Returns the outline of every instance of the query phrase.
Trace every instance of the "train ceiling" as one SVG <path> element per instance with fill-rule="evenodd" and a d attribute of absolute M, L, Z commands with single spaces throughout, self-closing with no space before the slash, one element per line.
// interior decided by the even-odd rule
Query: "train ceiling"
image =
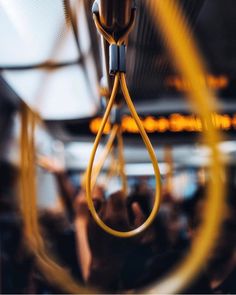
<path fill-rule="evenodd" d="M 46 119 L 51 130 L 57 134 L 59 138 L 71 140 L 74 136 L 67 126 L 72 123 L 75 130 L 80 128 L 80 119 L 95 116 L 100 110 L 98 85 L 102 76 L 100 52 L 100 40 L 95 29 L 91 13 L 92 0 L 79 1 L 57 0 L 0 0 L 0 15 L 1 19 L 0 36 L 2 45 L 0 49 L 0 67 L 3 77 L 19 96 L 33 107 L 40 111 L 41 115 Z M 183 92 L 186 85 L 175 71 L 165 50 L 165 43 L 156 31 L 152 21 L 145 6 L 145 0 L 136 0 L 137 8 L 137 18 L 133 31 L 130 36 L 127 54 L 127 70 L 128 84 L 135 102 L 139 110 L 151 114 L 154 108 L 157 114 L 159 109 L 163 113 L 180 112 L 186 108 Z M 191 25 L 192 33 L 195 38 L 208 67 L 207 83 L 218 95 L 224 108 L 230 107 L 231 111 L 236 111 L 236 105 L 234 101 L 236 86 L 236 0 L 181 0 L 180 2 Z"/>

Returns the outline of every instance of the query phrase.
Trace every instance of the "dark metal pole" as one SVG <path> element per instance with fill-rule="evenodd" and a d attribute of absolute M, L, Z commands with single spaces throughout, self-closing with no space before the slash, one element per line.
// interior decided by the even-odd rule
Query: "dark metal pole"
<path fill-rule="evenodd" d="M 103 26 L 106 30 L 115 34 L 115 36 L 119 37 L 119 33 L 127 26 L 130 20 L 131 16 L 131 12 L 134 0 L 96 0 L 99 10 L 99 17 L 101 22 Z M 113 79 L 109 74 L 109 45 L 106 40 L 102 37 L 102 46 L 103 62 L 103 66 L 104 86 L 111 90 L 112 86 Z"/>
<path fill-rule="evenodd" d="M 128 24 L 130 20 L 131 11 L 132 7 L 132 0 L 100 0 L 99 3 L 99 10 L 100 20 L 103 26 L 107 29 L 112 31 L 119 34 L 119 30 L 121 30 L 125 28 Z"/>

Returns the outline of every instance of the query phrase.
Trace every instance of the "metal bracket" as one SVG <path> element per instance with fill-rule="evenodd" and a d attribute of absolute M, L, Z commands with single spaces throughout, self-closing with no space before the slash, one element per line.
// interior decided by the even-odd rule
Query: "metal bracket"
<path fill-rule="evenodd" d="M 109 47 L 109 73 L 110 75 L 114 75 L 118 72 L 122 72 L 125 73 L 126 71 L 126 47 L 125 45 L 121 45 L 111 44 Z"/>

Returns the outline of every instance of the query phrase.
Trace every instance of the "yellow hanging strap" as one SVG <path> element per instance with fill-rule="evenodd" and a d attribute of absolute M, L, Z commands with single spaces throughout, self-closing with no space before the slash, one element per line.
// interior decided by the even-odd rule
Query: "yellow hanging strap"
<path fill-rule="evenodd" d="M 21 123 L 20 146 L 20 202 L 20 207 L 23 219 L 25 237 L 31 250 L 35 255 L 36 264 L 41 271 L 41 273 L 48 282 L 57 289 L 67 293 L 75 294 L 80 293 L 94 293 L 94 291 L 83 287 L 76 283 L 66 270 L 55 262 L 54 259 L 50 258 L 46 251 L 44 241 L 41 235 L 38 223 L 36 189 L 35 160 L 35 155 L 34 132 L 36 120 L 38 119 L 35 113 L 31 111 L 29 107 L 24 103 L 21 104 Z"/>
<path fill-rule="evenodd" d="M 124 193 L 124 196 L 127 195 L 127 179 L 125 171 L 125 163 L 123 151 L 124 151 L 122 134 L 121 132 L 121 128 L 118 129 L 120 129 L 118 135 L 117 133 L 118 143 L 118 158 L 116 157 L 114 151 L 115 153 L 114 148 L 111 150 L 110 155 L 111 159 L 110 160 L 110 164 L 107 171 L 104 183 L 105 189 L 107 189 L 111 179 L 116 175 L 120 175 L 122 183 L 122 189 Z"/>
<path fill-rule="evenodd" d="M 115 76 L 114 81 L 112 92 L 109 100 L 99 129 L 96 137 L 94 143 L 89 162 L 87 170 L 86 187 L 86 195 L 88 206 L 93 217 L 96 223 L 105 231 L 110 234 L 121 238 L 125 238 L 132 237 L 140 233 L 150 226 L 156 216 L 160 205 L 161 193 L 161 180 L 160 173 L 155 153 L 153 148 L 147 135 L 145 130 L 132 102 L 126 83 L 125 74 L 117 72 Z M 142 225 L 135 229 L 130 231 L 125 232 L 121 231 L 115 230 L 105 224 L 101 219 L 97 213 L 94 206 L 91 193 L 91 181 L 93 164 L 96 152 L 103 133 L 104 129 L 109 117 L 112 108 L 115 102 L 115 100 L 120 83 L 121 89 L 125 100 L 132 116 L 137 125 L 142 138 L 149 154 L 151 161 L 153 165 L 156 182 L 156 186 L 155 199 L 152 210 L 150 215 Z M 113 37 L 106 32 L 102 27 L 100 23 L 96 14 L 94 14 L 94 20 L 98 30 L 109 43 L 118 45 L 122 44 L 127 36 L 125 33 L 116 43 Z"/>
<path fill-rule="evenodd" d="M 104 151 L 102 155 L 99 160 L 99 161 L 95 167 L 95 168 L 93 172 L 92 179 L 92 188 L 93 188 L 99 175 L 102 168 L 107 158 L 110 153 L 113 146 L 114 141 L 117 136 L 118 130 L 119 129 L 118 125 L 114 125 L 112 129 L 108 140 L 106 145 L 105 146 Z"/>
<path fill-rule="evenodd" d="M 177 0 L 150 0 L 145 2 L 157 29 L 162 34 L 166 46 L 175 64 L 177 69 L 190 88 L 187 90 L 190 101 L 197 111 L 202 120 L 204 141 L 210 148 L 212 152 L 211 156 L 210 175 L 211 175 L 208 188 L 203 222 L 198 231 L 189 252 L 179 266 L 174 269 L 169 275 L 157 284 L 153 284 L 151 287 L 141 291 L 142 293 L 163 294 L 171 294 L 182 293 L 183 288 L 190 284 L 199 272 L 205 265 L 220 231 L 219 229 L 223 218 L 224 202 L 224 188 L 223 184 L 224 166 L 221 160 L 221 155 L 217 145 L 221 138 L 219 131 L 213 126 L 212 115 L 216 108 L 217 103 L 213 96 L 209 91 L 204 81 L 205 71 L 202 61 L 191 35 L 185 18 L 182 13 Z"/>
<path fill-rule="evenodd" d="M 92 183 L 91 185 L 92 189 L 96 183 L 97 179 L 104 164 L 107 158 L 113 147 L 113 144 L 118 132 L 119 127 L 117 126 L 119 125 L 114 125 L 109 136 L 108 140 L 98 161 L 95 166 L 93 171 L 91 183 Z M 86 177 L 86 172 L 85 172 L 82 177 L 82 181 L 81 182 L 83 187 L 85 187 Z"/>
<path fill-rule="evenodd" d="M 125 168 L 124 153 L 123 140 L 121 126 L 117 125 L 119 124 L 114 124 L 111 131 L 108 141 L 104 148 L 104 151 L 99 159 L 98 163 L 96 165 L 93 170 L 91 185 L 92 189 L 95 186 L 97 179 L 104 164 L 109 154 L 111 153 L 115 139 L 117 138 L 118 142 L 118 157 L 120 165 L 119 164 L 119 169 L 118 174 L 120 175 L 122 183 L 122 189 L 125 195 L 127 194 L 127 180 L 125 172 Z"/>

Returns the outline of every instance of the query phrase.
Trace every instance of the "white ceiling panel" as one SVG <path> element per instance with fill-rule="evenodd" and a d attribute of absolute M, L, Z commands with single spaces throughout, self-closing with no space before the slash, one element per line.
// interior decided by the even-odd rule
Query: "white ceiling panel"
<path fill-rule="evenodd" d="M 41 63 L 49 60 L 56 62 L 68 62 L 77 61 L 80 57 L 80 55 L 70 21 L 66 21 L 65 15 L 66 15 L 62 0 L 0 0 L 0 16 L 1 20 L 0 33 L 0 67 L 9 66 L 22 66 Z M 88 30 L 86 17 L 82 3 L 78 0 L 70 1 L 71 7 L 76 15 L 79 34 L 80 44 L 81 50 L 84 55 L 84 64 L 86 68 L 86 73 L 79 64 L 72 65 L 55 69 L 50 71 L 40 69 L 26 70 L 7 70 L 3 71 L 3 76 L 9 84 L 21 98 L 36 110 L 40 112 L 44 119 L 70 119 L 84 117 L 93 115 L 96 110 L 96 104 L 98 97 L 98 90 L 95 66 L 90 51 L 91 44 Z"/>
<path fill-rule="evenodd" d="M 66 39 L 62 56 L 58 54 L 63 60 L 72 59 L 78 56 L 71 29 L 68 29 L 65 24 L 65 19 L 62 0 L 0 0 L 0 16 L 1 20 L 0 33 L 0 41 L 2 45 L 0 48 L 0 65 L 20 65 L 43 62 L 44 61 L 50 59 L 54 56 L 54 52 L 57 46 L 60 47 Z"/>
<path fill-rule="evenodd" d="M 18 94 L 22 98 L 33 108 L 41 114 L 43 118 L 56 120 L 59 119 L 70 119 L 91 116 L 96 112 L 96 105 L 94 102 L 94 93 L 90 91 L 89 87 L 82 68 L 77 65 L 62 68 L 50 72 L 39 70 L 13 71 L 5 71 L 3 75 L 6 80 Z"/>
<path fill-rule="evenodd" d="M 63 119 L 83 117 L 90 116 L 94 114 L 96 110 L 96 106 L 92 98 L 93 94 L 91 93 L 84 75 L 82 68 L 75 65 L 52 72 L 44 86 L 44 90 L 42 90 L 41 97 L 37 104 L 39 110 L 43 117 L 47 119 Z"/>

